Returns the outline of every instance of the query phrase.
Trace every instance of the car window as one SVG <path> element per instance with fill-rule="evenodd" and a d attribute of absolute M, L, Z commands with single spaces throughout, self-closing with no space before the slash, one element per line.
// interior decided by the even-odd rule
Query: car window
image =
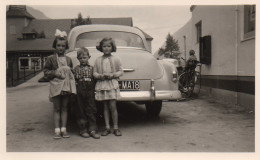
<path fill-rule="evenodd" d="M 137 35 L 132 33 L 126 32 L 107 31 L 99 31 L 97 32 L 89 32 L 81 34 L 77 37 L 76 44 L 76 48 L 83 47 L 94 47 L 105 37 L 110 37 L 114 39 L 117 47 L 134 47 L 141 48 L 145 49 L 144 44 L 141 38 Z"/>

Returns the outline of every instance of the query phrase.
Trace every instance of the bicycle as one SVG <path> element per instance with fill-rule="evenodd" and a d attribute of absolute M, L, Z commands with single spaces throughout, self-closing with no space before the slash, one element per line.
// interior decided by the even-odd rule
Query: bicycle
<path fill-rule="evenodd" d="M 190 98 L 193 93 L 196 84 L 197 86 L 198 84 L 198 90 L 199 88 L 197 95 L 199 94 L 201 86 L 201 67 L 202 64 L 198 62 L 196 62 L 196 67 L 199 66 L 200 68 L 199 72 L 191 69 L 185 68 L 183 73 L 181 74 L 180 75 L 178 79 L 179 81 L 179 89 L 184 97 L 186 98 Z"/>

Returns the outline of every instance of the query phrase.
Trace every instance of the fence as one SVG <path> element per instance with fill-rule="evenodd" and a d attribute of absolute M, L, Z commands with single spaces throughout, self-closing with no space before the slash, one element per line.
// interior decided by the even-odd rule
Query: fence
<path fill-rule="evenodd" d="M 26 70 L 26 67 L 23 67 L 23 70 L 18 71 L 11 69 L 7 70 L 7 75 L 8 75 L 8 72 L 10 72 L 9 75 L 11 75 L 6 77 L 8 78 L 6 79 L 7 81 L 6 83 L 7 87 L 11 87 L 16 86 L 23 83 L 32 78 L 36 75 L 42 71 L 43 70 L 37 70 L 36 71 L 35 66 L 33 70 Z M 15 77 L 14 75 L 18 75 L 17 74 L 19 75 Z"/>

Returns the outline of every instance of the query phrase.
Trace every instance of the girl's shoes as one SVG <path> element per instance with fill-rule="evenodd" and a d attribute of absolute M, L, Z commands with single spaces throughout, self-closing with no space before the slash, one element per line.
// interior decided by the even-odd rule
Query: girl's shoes
<path fill-rule="evenodd" d="M 70 135 L 65 131 L 66 132 L 61 132 L 62 137 L 65 138 L 70 138 Z"/>
<path fill-rule="evenodd" d="M 59 140 L 57 139 L 61 139 L 61 137 L 60 133 L 55 133 L 53 138 Z"/>
<path fill-rule="evenodd" d="M 101 136 L 106 136 L 111 133 L 110 129 L 106 129 L 102 132 Z"/>
<path fill-rule="evenodd" d="M 122 134 L 120 130 L 118 129 L 114 129 L 113 133 L 114 133 L 115 136 L 122 136 Z"/>

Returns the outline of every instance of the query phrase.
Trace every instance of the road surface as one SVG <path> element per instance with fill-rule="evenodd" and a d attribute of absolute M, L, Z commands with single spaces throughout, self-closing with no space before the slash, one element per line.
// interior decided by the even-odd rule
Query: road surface
<path fill-rule="evenodd" d="M 53 140 L 53 133 L 52 104 L 48 99 L 48 83 L 37 83 L 37 79 L 42 75 L 38 75 L 37 77 L 17 87 L 11 88 L 7 88 L 7 106 L 6 151 L 9 152 L 255 152 L 255 123 L 254 112 L 237 107 L 219 103 L 204 96 L 177 102 L 178 101 L 164 102 L 162 111 L 159 118 L 153 119 L 147 118 L 144 105 L 138 105 L 134 103 L 128 103 L 118 106 L 119 114 L 119 126 L 122 131 L 123 136 L 117 137 L 111 134 L 98 140 L 91 138 L 83 138 L 78 135 L 78 129 L 74 122 L 70 121 L 68 125 L 68 130 L 72 138 L 67 139 Z M 100 131 L 104 128 L 104 123 L 101 118 L 98 123 Z"/>

